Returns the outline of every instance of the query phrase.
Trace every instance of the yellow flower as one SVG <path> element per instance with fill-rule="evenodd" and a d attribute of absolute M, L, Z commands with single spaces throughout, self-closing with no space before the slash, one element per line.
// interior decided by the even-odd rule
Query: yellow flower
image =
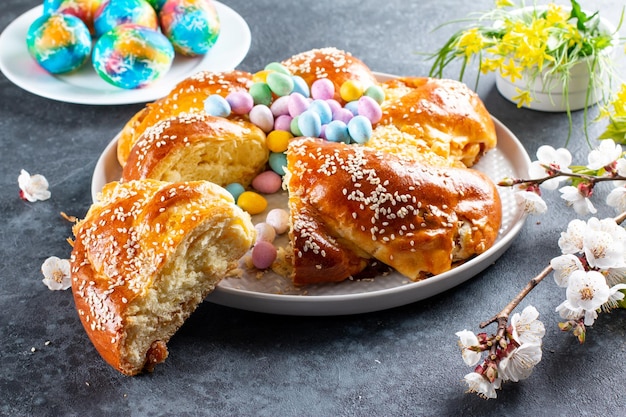
<path fill-rule="evenodd" d="M 615 99 L 611 103 L 614 109 L 614 116 L 626 116 L 626 84 L 622 84 L 620 90 L 617 94 Z"/>
<path fill-rule="evenodd" d="M 488 58 L 483 60 L 480 62 L 480 71 L 484 74 L 485 74 L 496 71 L 501 66 L 504 59 L 505 58 L 498 58 L 496 59 L 492 58 Z"/>
<path fill-rule="evenodd" d="M 513 59 L 509 59 L 506 64 L 500 66 L 500 70 L 503 77 L 508 78 L 514 83 L 517 79 L 522 79 L 522 68 L 518 65 L 517 65 Z"/>
<path fill-rule="evenodd" d="M 514 6 L 514 3 L 512 1 L 508 0 L 496 0 L 496 7 L 498 8 L 509 7 Z"/>
<path fill-rule="evenodd" d="M 515 89 L 518 94 L 518 95 L 512 97 L 512 98 L 516 103 L 517 101 L 517 107 L 520 108 L 525 105 L 528 106 L 533 100 L 533 99 L 529 91 L 523 91 L 520 89 L 516 87 Z"/>
<path fill-rule="evenodd" d="M 478 29 L 479 28 L 471 28 L 471 29 L 464 31 L 458 39 L 456 46 L 458 50 L 464 53 L 468 60 L 472 55 L 480 53 L 483 48 L 484 48 L 486 43 L 484 38 Z"/>

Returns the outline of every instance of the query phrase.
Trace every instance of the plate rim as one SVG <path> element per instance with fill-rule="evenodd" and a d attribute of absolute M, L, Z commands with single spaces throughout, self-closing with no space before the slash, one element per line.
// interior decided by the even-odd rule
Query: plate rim
<path fill-rule="evenodd" d="M 360 314 L 384 310 L 420 301 L 451 289 L 473 278 L 486 269 L 508 249 L 518 235 L 526 221 L 527 216 L 520 207 L 513 219 L 509 228 L 487 251 L 452 269 L 441 274 L 416 282 L 409 282 L 394 287 L 357 293 L 317 295 L 301 295 L 268 293 L 217 285 L 213 292 L 209 294 L 205 300 L 219 305 L 262 313 L 298 316 L 332 316 Z M 530 156 L 514 133 L 495 117 L 491 115 L 499 138 L 497 146 L 505 146 L 508 150 L 506 155 L 515 155 L 515 159 L 508 159 L 516 171 L 527 169 L 531 163 Z M 118 134 L 107 145 L 99 157 L 93 174 L 91 186 L 92 201 L 97 201 L 97 196 L 103 184 L 96 182 L 96 174 L 104 169 L 107 164 L 117 164 L 116 146 Z M 399 77 L 391 74 L 373 72 L 379 80 Z M 500 141 L 500 136 L 507 137 L 507 142 Z M 376 302 L 367 302 L 375 299 Z"/>
<path fill-rule="evenodd" d="M 237 29 L 239 39 L 237 43 L 239 47 L 235 49 L 229 48 L 229 54 L 233 53 L 232 58 L 227 60 L 228 68 L 221 66 L 214 69 L 206 64 L 213 58 L 209 54 L 198 57 L 184 57 L 177 54 L 175 59 L 180 62 L 193 60 L 198 61 L 193 67 L 179 74 L 158 81 L 144 88 L 132 90 L 118 89 L 120 90 L 103 91 L 99 94 L 94 94 L 90 91 L 66 83 L 59 77 L 70 76 L 61 74 L 57 76 L 46 73 L 41 68 L 42 81 L 33 84 L 32 79 L 21 76 L 15 72 L 7 62 L 10 57 L 2 52 L 6 43 L 20 31 L 29 26 L 43 11 L 43 5 L 36 6 L 26 11 L 12 21 L 0 34 L 0 70 L 8 80 L 18 87 L 35 95 L 49 99 L 68 103 L 90 105 L 119 105 L 151 102 L 165 96 L 174 86 L 184 78 L 203 70 L 224 70 L 233 69 L 239 65 L 248 54 L 251 44 L 251 31 L 246 21 L 234 10 L 221 2 L 213 0 L 221 20 L 229 23 L 226 30 Z M 51 89 L 54 86 L 70 85 L 65 90 Z M 24 38 L 24 51 L 27 52 Z M 216 43 L 220 45 L 220 37 Z"/>

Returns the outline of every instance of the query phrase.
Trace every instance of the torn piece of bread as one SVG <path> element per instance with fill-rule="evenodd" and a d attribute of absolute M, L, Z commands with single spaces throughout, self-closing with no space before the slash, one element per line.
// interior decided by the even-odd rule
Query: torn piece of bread
<path fill-rule="evenodd" d="M 168 183 L 152 180 L 143 180 L 124 183 L 109 183 L 102 192 L 100 201 L 92 205 L 84 219 L 73 227 L 75 238 L 71 259 L 72 289 L 77 310 L 86 332 L 103 359 L 120 372 L 129 375 L 135 375 L 145 370 L 149 371 L 168 356 L 166 343 L 198 305 L 233 268 L 254 242 L 255 230 L 249 215 L 235 205 L 230 194 L 221 187 L 207 181 Z"/>

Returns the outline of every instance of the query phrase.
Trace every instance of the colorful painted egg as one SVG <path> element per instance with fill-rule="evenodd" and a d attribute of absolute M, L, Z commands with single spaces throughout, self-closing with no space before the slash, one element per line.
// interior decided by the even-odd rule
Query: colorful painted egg
<path fill-rule="evenodd" d="M 126 89 L 140 88 L 160 78 L 170 69 L 175 53 L 171 44 L 163 34 L 153 29 L 133 24 L 123 24 L 109 31 L 99 38 L 94 47 L 92 58 L 94 68 L 101 77 L 112 85 Z"/>
<path fill-rule="evenodd" d="M 56 11 L 59 7 L 63 0 L 43 0 L 42 7 L 43 5 L 43 14 L 50 14 Z"/>
<path fill-rule="evenodd" d="M 134 24 L 147 27 L 153 29 L 157 29 L 159 25 L 158 17 L 154 9 L 147 0 L 104 0 L 94 15 L 94 22 L 95 34 L 98 38 L 110 30 L 122 24 Z"/>
<path fill-rule="evenodd" d="M 84 22 L 75 16 L 58 13 L 54 13 L 40 16 L 29 27 L 26 38 L 27 48 L 31 56 L 47 71 L 54 74 L 66 73 L 75 70 L 85 63 L 91 53 L 91 36 L 87 27 Z"/>
<path fill-rule="evenodd" d="M 54 11 L 75 16 L 82 20 L 87 26 L 92 34 L 94 33 L 93 26 L 94 28 L 94 15 L 101 4 L 103 0 L 62 0 L 59 2 L 51 2 L 54 3 L 58 3 L 58 7 Z"/>
<path fill-rule="evenodd" d="M 162 8 L 166 0 L 147 0 L 150 5 L 154 8 L 156 12 L 159 12 Z"/>
<path fill-rule="evenodd" d="M 184 55 L 192 56 L 205 54 L 210 50 L 217 40 L 220 32 L 220 21 L 214 5 L 211 0 L 166 0 L 159 14 L 160 23 L 163 32 L 172 43 L 176 51 Z"/>

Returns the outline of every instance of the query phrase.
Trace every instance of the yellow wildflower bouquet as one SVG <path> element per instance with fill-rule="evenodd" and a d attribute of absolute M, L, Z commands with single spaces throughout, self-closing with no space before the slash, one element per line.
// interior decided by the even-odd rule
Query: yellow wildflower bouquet
<path fill-rule="evenodd" d="M 586 14 L 576 0 L 570 0 L 572 7 L 564 7 L 551 3 L 546 6 L 516 6 L 509 0 L 496 0 L 496 8 L 471 19 L 471 24 L 453 34 L 443 46 L 430 57 L 434 60 L 429 76 L 442 77 L 445 68 L 453 61 L 461 60 L 460 80 L 462 80 L 468 64 L 474 59 L 478 60 L 479 68 L 476 83 L 481 74 L 495 72 L 512 82 L 523 80 L 522 87 L 516 89 L 517 95 L 509 98 L 519 106 L 530 107 L 534 99 L 534 85 L 539 81 L 545 90 L 552 91 L 553 86 L 547 85 L 555 80 L 559 83 L 558 93 L 567 98 L 570 91 L 571 71 L 574 65 L 584 62 L 587 66 L 584 108 L 600 100 L 592 96 L 592 88 L 599 89 L 601 99 L 610 91 L 610 79 L 613 75 L 613 62 L 608 52 L 615 46 L 617 29 L 608 31 L 598 13 Z M 566 110 L 569 115 L 571 109 L 568 104 Z"/>

